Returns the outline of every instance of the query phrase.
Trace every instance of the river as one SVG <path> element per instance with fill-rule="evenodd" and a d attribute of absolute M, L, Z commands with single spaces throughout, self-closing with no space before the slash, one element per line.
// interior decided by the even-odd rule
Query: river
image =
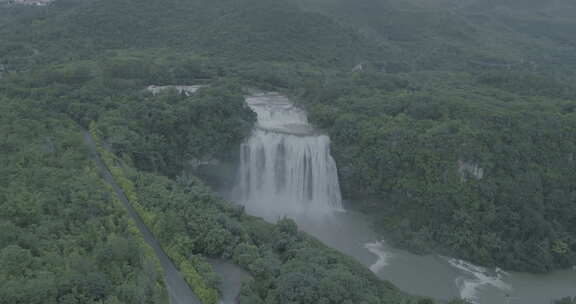
<path fill-rule="evenodd" d="M 513 303 L 524 304 L 548 304 L 553 300 L 568 296 L 576 296 L 576 271 L 568 270 L 545 274 L 534 274 L 507 272 L 499 269 L 487 269 L 460 260 L 434 255 L 417 255 L 390 246 L 371 229 L 366 218 L 353 212 L 343 210 L 338 181 L 336 164 L 330 154 L 330 140 L 326 135 L 318 133 L 308 122 L 305 112 L 295 106 L 284 96 L 274 93 L 259 93 L 247 98 L 247 103 L 258 115 L 257 124 L 251 137 L 242 145 L 238 182 L 232 191 L 232 197 L 239 203 L 244 205 L 248 213 L 273 221 L 283 216 L 291 217 L 298 223 L 300 228 L 332 247 L 354 257 L 369 268 L 382 279 L 389 280 L 401 289 L 409 293 L 445 300 L 456 298 L 465 298 L 476 304 Z"/>

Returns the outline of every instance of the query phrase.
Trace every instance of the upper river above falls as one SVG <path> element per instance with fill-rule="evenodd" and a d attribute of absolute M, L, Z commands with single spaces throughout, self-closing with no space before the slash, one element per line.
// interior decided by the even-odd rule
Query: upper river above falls
<path fill-rule="evenodd" d="M 409 293 L 445 300 L 461 297 L 479 304 L 513 303 L 524 304 L 548 304 L 553 300 L 568 296 L 576 296 L 576 271 L 568 270 L 545 274 L 512 273 L 497 269 L 486 269 L 460 260 L 434 255 L 417 255 L 390 246 L 380 239 L 369 226 L 367 219 L 356 213 L 343 210 L 336 165 L 330 153 L 330 138 L 316 131 L 308 122 L 305 112 L 295 106 L 284 96 L 274 93 L 258 93 L 247 98 L 247 103 L 257 115 L 257 124 L 251 137 L 241 146 L 238 182 L 231 192 L 234 201 L 244 205 L 248 213 L 273 221 L 285 216 L 292 218 L 298 223 L 300 228 L 330 246 L 354 257 L 383 279 L 389 280 L 401 289 Z"/>

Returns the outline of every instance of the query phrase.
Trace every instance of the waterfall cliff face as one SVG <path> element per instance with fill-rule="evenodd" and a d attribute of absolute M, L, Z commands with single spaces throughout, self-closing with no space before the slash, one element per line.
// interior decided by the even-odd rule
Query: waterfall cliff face
<path fill-rule="evenodd" d="M 342 208 L 336 164 L 330 153 L 330 139 L 325 135 L 319 134 L 309 125 L 305 112 L 297 108 L 286 98 L 278 94 L 266 93 L 247 97 L 247 103 L 257 114 L 257 124 L 251 136 L 241 147 L 240 164 L 237 184 L 235 190 L 236 198 L 249 210 L 258 214 L 271 215 L 309 213 L 328 213 Z"/>

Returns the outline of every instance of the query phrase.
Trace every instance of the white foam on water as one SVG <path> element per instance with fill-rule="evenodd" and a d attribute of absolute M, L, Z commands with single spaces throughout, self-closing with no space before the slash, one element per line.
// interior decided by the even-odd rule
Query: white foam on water
<path fill-rule="evenodd" d="M 389 258 L 391 257 L 390 253 L 386 252 L 385 247 L 385 243 L 382 241 L 376 241 L 378 242 L 368 243 L 365 246 L 365 248 L 378 257 L 377 261 L 369 267 L 372 272 L 377 273 L 381 272 L 388 264 Z"/>
<path fill-rule="evenodd" d="M 465 276 L 460 276 L 455 279 L 455 283 L 459 290 L 461 298 L 472 302 L 473 303 L 478 303 L 478 295 L 481 289 L 486 287 L 491 286 L 508 293 L 512 291 L 512 287 L 504 281 L 504 277 L 508 276 L 509 274 L 498 268 L 491 272 L 487 269 L 464 261 L 452 258 L 445 258 L 449 264 L 465 273 Z"/>

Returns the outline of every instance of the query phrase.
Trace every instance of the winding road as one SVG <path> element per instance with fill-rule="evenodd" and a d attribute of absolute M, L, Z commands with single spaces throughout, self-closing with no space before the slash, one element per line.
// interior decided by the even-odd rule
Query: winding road
<path fill-rule="evenodd" d="M 114 179 L 110 172 L 102 160 L 97 150 L 95 142 L 90 133 L 83 129 L 84 140 L 91 153 L 101 175 L 113 188 L 116 194 L 127 210 L 129 215 L 135 222 L 144 239 L 153 249 L 163 269 L 165 284 L 169 294 L 171 304 L 202 304 L 188 285 L 170 259 L 165 253 L 153 235 L 130 204 L 126 196 Z"/>

